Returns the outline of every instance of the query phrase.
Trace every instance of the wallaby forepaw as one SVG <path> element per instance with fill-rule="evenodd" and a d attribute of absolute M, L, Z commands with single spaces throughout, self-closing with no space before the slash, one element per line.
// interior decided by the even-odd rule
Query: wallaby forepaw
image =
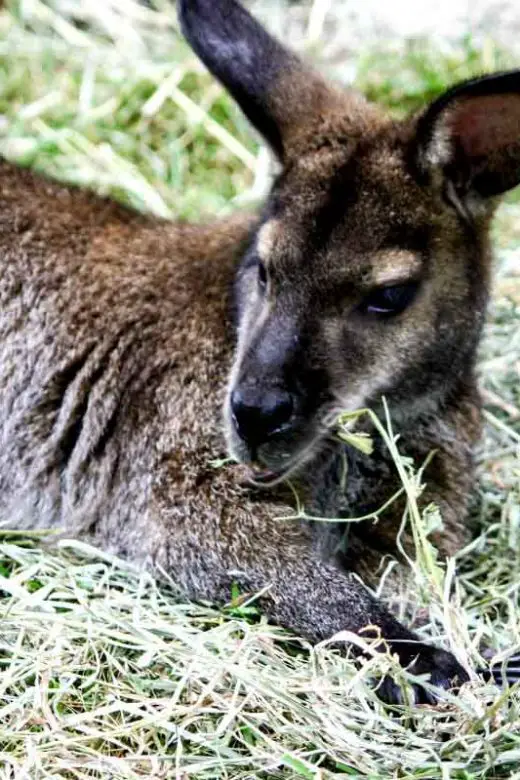
<path fill-rule="evenodd" d="M 492 681 L 501 686 L 505 685 L 510 686 L 520 682 L 520 655 L 514 655 L 505 660 L 503 663 L 494 664 L 486 669 L 479 669 L 478 672 L 487 682 Z"/>
<path fill-rule="evenodd" d="M 466 682 L 470 679 L 468 674 L 452 653 L 421 643 L 412 643 L 406 651 L 400 654 L 401 661 L 413 676 L 427 676 L 428 686 L 424 686 L 419 683 L 411 683 L 406 690 L 390 676 L 384 677 L 377 689 L 379 697 L 388 704 L 437 704 L 439 699 L 432 687 L 442 690 L 456 691 Z M 407 665 L 406 656 L 409 655 L 411 661 Z"/>

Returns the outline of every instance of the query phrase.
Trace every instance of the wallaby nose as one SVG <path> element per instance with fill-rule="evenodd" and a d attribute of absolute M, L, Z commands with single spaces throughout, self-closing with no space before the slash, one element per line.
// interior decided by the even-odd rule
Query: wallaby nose
<path fill-rule="evenodd" d="M 291 395 L 280 387 L 261 392 L 255 388 L 242 388 L 238 387 L 231 394 L 231 408 L 237 430 L 241 438 L 249 444 L 258 445 L 264 442 L 289 422 L 293 412 L 293 400 Z"/>

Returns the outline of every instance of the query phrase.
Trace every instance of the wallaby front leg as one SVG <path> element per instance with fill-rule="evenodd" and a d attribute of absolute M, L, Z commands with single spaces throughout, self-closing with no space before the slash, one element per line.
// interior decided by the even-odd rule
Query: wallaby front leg
<path fill-rule="evenodd" d="M 403 665 L 413 664 L 414 673 L 430 672 L 433 684 L 447 688 L 468 678 L 466 672 L 451 654 L 419 642 L 414 634 L 403 626 L 371 595 L 354 574 L 344 571 L 333 562 L 325 561 L 318 555 L 310 527 L 306 524 L 276 520 L 285 510 L 280 505 L 255 503 L 242 494 L 241 500 L 229 500 L 229 482 L 225 493 L 218 487 L 224 477 L 217 474 L 208 491 L 206 486 L 183 496 L 184 505 L 170 503 L 168 513 L 172 524 L 158 537 L 168 541 L 158 550 L 156 561 L 170 572 L 189 598 L 229 601 L 234 582 L 244 592 L 253 593 L 262 592 L 260 603 L 263 610 L 275 622 L 314 642 L 325 640 L 344 630 L 383 639 L 378 649 L 395 651 Z M 385 698 L 399 699 L 398 690 L 388 683 Z M 417 698 L 424 701 L 426 692 L 417 690 Z M 165 517 L 165 507 L 159 515 Z"/>
<path fill-rule="evenodd" d="M 396 620 L 386 608 L 372 596 L 355 575 L 314 558 L 303 555 L 296 567 L 293 563 L 293 549 L 287 550 L 281 548 L 278 563 L 274 571 L 258 571 L 258 576 L 272 585 L 262 600 L 265 611 L 277 622 L 316 642 L 329 638 L 342 631 L 348 631 L 359 634 L 369 639 L 381 637 L 382 641 L 376 648 L 384 652 L 386 648 L 398 656 L 401 665 L 409 667 L 414 674 L 430 674 L 431 684 L 447 689 L 469 680 L 468 675 L 452 654 L 419 641 L 416 635 Z M 389 702 L 399 701 L 401 696 L 399 687 L 390 679 L 385 679 L 380 694 Z M 423 688 L 414 686 L 415 699 L 420 702 L 431 702 L 433 696 Z M 285 568 L 289 558 L 292 565 Z M 257 565 L 265 562 L 258 560 Z"/>

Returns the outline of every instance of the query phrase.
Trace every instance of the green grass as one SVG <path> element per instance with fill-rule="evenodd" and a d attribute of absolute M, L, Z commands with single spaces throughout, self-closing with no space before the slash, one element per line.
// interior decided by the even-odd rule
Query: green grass
<path fill-rule="evenodd" d="M 484 46 L 477 45 L 469 35 L 456 47 L 450 47 L 444 51 L 430 48 L 425 40 L 411 40 L 404 43 L 380 47 L 361 56 L 358 68 L 357 82 L 368 98 L 384 102 L 396 115 L 401 116 L 423 107 L 426 101 L 432 100 L 445 90 L 448 85 L 489 72 L 504 70 L 516 66 L 513 57 L 489 40 Z"/>
<path fill-rule="evenodd" d="M 0 543 L 0 779 L 173 778 L 399 778 L 473 780 L 520 778 L 520 703 L 518 690 L 502 691 L 474 676 L 458 697 L 447 695 L 439 707 L 404 707 L 389 714 L 374 694 L 368 680 L 391 667 L 401 675 L 391 658 L 374 657 L 360 670 L 325 646 L 311 649 L 264 621 L 251 603 L 220 610 L 180 602 L 174 591 L 125 564 L 76 542 L 62 542 L 52 551 L 43 537 L 2 533 Z M 270 167 L 241 116 L 181 42 L 169 3 L 156 1 L 156 11 L 130 0 L 106 0 L 102 3 L 21 0 L 0 14 L 0 151 L 13 160 L 113 196 L 140 209 L 167 216 L 200 217 L 248 205 L 265 190 Z M 486 433 L 478 454 L 479 482 L 473 513 L 475 540 L 456 560 L 440 568 L 423 534 L 429 519 L 412 510 L 417 478 L 407 469 L 403 474 L 410 501 L 410 518 L 421 542 L 411 573 L 394 599 L 394 608 L 429 639 L 452 650 L 472 669 L 485 663 L 483 652 L 499 661 L 520 646 L 520 213 L 513 198 L 502 208 L 494 230 L 497 255 L 495 293 L 481 353 L 480 372 L 486 403 Z M 418 107 L 454 80 L 510 64 L 508 56 L 488 43 L 477 49 L 469 39 L 442 51 L 428 49 L 423 42 L 363 52 L 349 67 L 367 93 L 397 113 Z M 327 68 L 327 41 L 319 52 Z M 335 0 L 331 12 L 340 15 L 341 0 Z"/>

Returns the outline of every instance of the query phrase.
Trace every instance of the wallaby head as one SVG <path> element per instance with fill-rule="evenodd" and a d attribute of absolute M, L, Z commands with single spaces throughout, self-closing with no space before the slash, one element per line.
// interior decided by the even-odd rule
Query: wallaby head
<path fill-rule="evenodd" d="M 225 409 L 227 439 L 232 455 L 245 462 L 257 462 L 273 474 L 285 474 L 307 460 L 325 435 L 335 408 L 350 410 L 375 402 L 384 393 L 394 414 L 409 420 L 442 404 L 471 373 L 486 304 L 489 282 L 488 227 L 497 196 L 520 182 L 520 72 L 501 74 L 461 84 L 448 92 L 419 115 L 396 123 L 354 91 L 331 86 L 278 43 L 235 0 L 182 0 L 180 7 L 183 29 L 196 52 L 237 101 L 276 154 L 282 167 L 236 276 L 235 301 L 238 340 Z"/>

